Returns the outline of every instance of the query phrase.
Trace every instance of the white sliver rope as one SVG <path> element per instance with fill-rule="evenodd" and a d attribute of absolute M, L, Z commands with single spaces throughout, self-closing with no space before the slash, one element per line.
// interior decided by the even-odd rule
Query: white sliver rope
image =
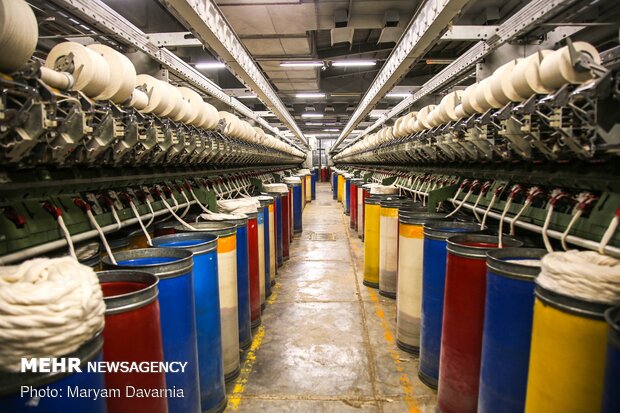
<path fill-rule="evenodd" d="M 111 262 L 116 265 L 117 263 L 113 255 L 110 247 L 103 231 L 97 222 L 90 209 L 86 209 L 86 214 L 91 224 L 97 231 L 107 253 L 110 258 Z"/>
<path fill-rule="evenodd" d="M 146 202 L 148 209 L 149 207 L 150 215 L 151 215 L 149 221 L 145 226 L 147 228 L 153 223 L 155 216 L 154 209 L 153 211 L 152 205 L 147 196 L 145 199 L 145 204 Z"/>
<path fill-rule="evenodd" d="M 466 194 L 464 198 L 461 202 L 450 214 L 446 215 L 445 219 L 446 218 L 448 218 L 456 214 L 463 206 L 467 201 L 471 195 L 473 191 L 473 189 L 470 189 Z M 453 199 L 453 206 L 456 199 L 456 195 Z"/>
<path fill-rule="evenodd" d="M 117 230 L 119 230 L 122 228 L 122 224 L 115 207 L 113 203 L 110 208 L 115 221 L 117 225 Z"/>
<path fill-rule="evenodd" d="M 463 187 L 461 184 L 457 190 L 455 194 L 452 198 L 452 205 L 455 209 L 456 207 L 456 201 L 461 192 L 462 192 Z"/>
<path fill-rule="evenodd" d="M 480 227 L 481 230 L 485 228 L 486 220 L 488 216 L 489 211 L 491 210 L 495 203 L 497 198 L 497 194 L 495 191 L 488 206 L 484 214 L 481 222 Z"/>
<path fill-rule="evenodd" d="M 473 206 L 473 212 L 476 219 L 479 223 L 481 220 L 481 219 L 478 214 L 477 209 L 479 203 L 485 191 L 481 190 Z"/>
<path fill-rule="evenodd" d="M 523 214 L 529 207 L 533 201 L 529 198 L 528 198 L 522 207 L 512 220 L 510 224 L 510 235 L 513 236 L 515 235 L 515 225 L 516 223 Z"/>
<path fill-rule="evenodd" d="M 619 224 L 620 218 L 617 213 L 612 219 L 608 228 L 604 234 L 599 245 L 599 253 L 603 254 L 605 249 L 605 248 L 615 233 L 617 229 Z"/>
<path fill-rule="evenodd" d="M 192 196 L 192 197 L 204 212 L 209 214 L 212 213 L 212 212 L 201 203 L 191 187 L 190 188 L 190 193 Z"/>
<path fill-rule="evenodd" d="M 137 219 L 140 226 L 147 240 L 147 245 L 151 245 L 151 238 L 146 228 L 146 227 L 142 221 L 142 219 L 133 201 L 130 201 L 129 203 L 132 210 L 134 214 Z"/>
<path fill-rule="evenodd" d="M 25 357 L 58 357 L 67 355 L 75 351 L 97 333 L 103 329 L 105 306 L 101 289 L 97 276 L 91 268 L 80 264 L 72 256 L 52 259 L 40 258 L 27 261 L 18 266 L 0 267 L 0 357 L 0 370 L 15 372 L 20 372 L 20 358 Z"/>
<path fill-rule="evenodd" d="M 62 217 L 62 215 L 58 215 L 57 217 L 57 221 L 60 228 L 67 242 L 69 249 L 69 255 L 75 259 L 77 259 L 77 258 L 74 246 L 71 238 L 70 233 L 67 228 Z"/>
<path fill-rule="evenodd" d="M 175 213 L 169 204 L 162 195 L 161 199 L 164 205 L 177 221 L 183 225 L 185 227 L 191 230 L 195 230 L 197 229 L 186 222 L 180 217 Z"/>
<path fill-rule="evenodd" d="M 186 194 L 185 195 L 185 191 L 180 191 L 186 203 L 186 208 L 184 211 L 180 216 L 182 218 L 184 218 L 187 214 L 189 211 L 191 207 L 190 202 Z"/>
<path fill-rule="evenodd" d="M 554 205 L 551 201 L 547 209 L 547 214 L 543 225 L 542 232 L 543 241 L 546 249 L 550 253 L 554 251 L 549 239 L 547 232 L 550 225 L 551 218 L 553 214 L 554 209 Z"/>
<path fill-rule="evenodd" d="M 542 260 L 542 269 L 540 274 L 537 278 L 537 284 L 548 290 L 568 296 L 591 301 L 613 304 L 620 304 L 620 260 L 591 251 L 580 251 L 573 250 L 564 252 L 555 252 L 545 255 Z"/>
<path fill-rule="evenodd" d="M 579 208 L 577 208 L 574 213 L 570 221 L 565 230 L 562 234 L 561 238 L 561 242 L 562 248 L 566 251 L 568 250 L 567 243 L 566 245 L 566 240 L 570 232 L 570 231 L 574 225 L 581 216 L 583 214 L 583 210 Z"/>
<path fill-rule="evenodd" d="M 513 200 L 513 196 L 509 196 L 507 200 L 506 204 L 503 210 L 499 221 L 498 236 L 498 246 L 499 248 L 503 248 L 503 226 L 504 220 L 511 205 Z"/>

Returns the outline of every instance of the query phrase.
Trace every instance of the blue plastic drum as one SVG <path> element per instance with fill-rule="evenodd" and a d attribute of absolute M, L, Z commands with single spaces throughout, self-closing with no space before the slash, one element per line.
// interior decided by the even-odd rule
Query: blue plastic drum
<path fill-rule="evenodd" d="M 338 196 L 338 174 L 335 172 L 333 172 L 332 175 L 332 188 L 333 200 L 337 200 Z"/>
<path fill-rule="evenodd" d="M 422 382 L 433 389 L 437 389 L 439 370 L 445 282 L 446 262 L 447 256 L 446 241 L 450 236 L 461 233 L 474 233 L 480 231 L 480 225 L 475 223 L 453 222 L 431 222 L 424 225 L 424 238 L 422 280 L 422 301 L 420 333 L 420 351 L 418 375 Z"/>
<path fill-rule="evenodd" d="M 603 397 L 603 404 L 602 413 L 615 413 L 620 412 L 620 319 L 620 306 L 608 309 L 605 314 L 606 321 L 608 325 L 608 336 L 605 373 L 605 381 Z"/>
<path fill-rule="evenodd" d="M 116 264 L 112 264 L 109 257 L 104 257 L 102 261 L 104 269 L 139 269 L 152 273 L 160 278 L 159 289 L 160 317 L 164 355 L 164 361 L 180 361 L 188 363 L 183 373 L 166 373 L 166 383 L 169 388 L 175 387 L 183 390 L 184 397 L 175 397 L 168 400 L 169 413 L 200 412 L 200 401 L 196 323 L 194 297 L 193 266 L 192 253 L 186 250 L 169 248 L 150 248 L 122 251 L 115 254 Z"/>
<path fill-rule="evenodd" d="M 252 340 L 250 309 L 250 295 L 249 272 L 249 249 L 248 226 L 248 217 L 240 217 L 239 219 L 229 220 L 225 221 L 236 225 L 237 271 L 238 316 L 239 330 L 239 340 L 240 348 L 245 350 L 251 346 Z"/>
<path fill-rule="evenodd" d="M 543 249 L 521 248 L 503 248 L 487 252 L 487 276 L 485 308 L 478 404 L 478 413 L 522 413 L 525 408 L 525 402 L 530 354 L 533 315 L 535 278 L 540 273 L 540 260 L 548 252 Z"/>
<path fill-rule="evenodd" d="M 311 198 L 312 200 L 316 200 L 316 186 L 318 179 L 318 168 L 317 170 L 316 168 L 312 170 L 311 183 Z"/>
<path fill-rule="evenodd" d="M 272 226 L 269 209 L 274 209 L 274 199 L 270 196 L 261 195 L 258 198 L 262 206 L 264 206 L 264 227 L 265 229 L 264 234 L 265 238 L 264 242 L 265 254 L 265 263 L 264 261 L 265 269 L 264 281 L 265 287 L 265 298 L 269 297 L 272 293 L 271 288 L 271 263 L 272 257 L 276 254 L 272 254 L 271 247 L 272 244 L 271 239 Z"/>
<path fill-rule="evenodd" d="M 203 412 L 213 413 L 222 411 L 226 408 L 227 402 L 224 380 L 222 352 L 218 271 L 217 248 L 218 236 L 205 233 L 179 233 L 155 238 L 151 241 L 153 247 L 179 248 L 187 250 L 193 253 L 194 292 L 197 330 L 200 389 L 201 407 Z"/>
<path fill-rule="evenodd" d="M 345 176 L 345 182 L 343 202 L 344 204 L 345 215 L 349 215 L 350 213 L 350 186 L 351 176 L 346 175 L 348 176 Z"/>
<path fill-rule="evenodd" d="M 88 372 L 85 366 L 88 362 L 102 362 L 103 337 L 99 334 L 71 354 L 63 356 L 69 358 L 80 358 L 82 372 L 67 373 L 0 373 L 0 413 L 85 413 L 107 413 L 105 398 L 71 397 L 68 390 L 83 389 L 92 389 L 100 392 L 105 388 L 104 373 Z M 26 386 L 28 392 L 22 393 L 22 386 Z"/>
<path fill-rule="evenodd" d="M 301 233 L 303 229 L 303 221 L 302 217 L 303 209 L 302 190 L 302 186 L 299 182 L 299 184 L 293 184 L 293 215 L 294 219 L 293 226 L 294 233 Z"/>

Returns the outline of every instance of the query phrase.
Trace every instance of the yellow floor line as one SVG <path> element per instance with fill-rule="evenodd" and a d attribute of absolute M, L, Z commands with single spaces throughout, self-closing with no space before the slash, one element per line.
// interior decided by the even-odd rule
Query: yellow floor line
<path fill-rule="evenodd" d="M 413 385 L 408 375 L 403 368 L 400 360 L 401 356 L 398 351 L 394 349 L 396 345 L 394 336 L 386 319 L 377 294 L 374 289 L 366 287 L 370 297 L 374 305 L 376 314 L 379 319 L 384 332 L 384 339 L 389 345 L 389 352 L 398 373 L 400 373 L 399 381 L 405 395 L 405 401 L 408 407 L 409 413 L 420 413 L 419 406 L 415 399 L 414 390 Z M 350 245 L 356 256 L 360 256 L 358 248 L 355 244 L 350 242 Z"/>
<path fill-rule="evenodd" d="M 265 334 L 265 329 L 264 325 L 259 326 L 248 351 L 239 377 L 236 382 L 232 392 L 228 400 L 228 408 L 234 411 L 238 409 L 243 397 L 244 392 L 250 375 L 253 369 L 253 366 L 256 360 L 256 352 L 261 347 Z M 277 283 L 272 289 L 272 293 L 267 302 L 269 306 L 274 303 L 277 297 L 277 292 L 281 284 Z"/>
<path fill-rule="evenodd" d="M 375 307 L 375 311 L 381 323 L 382 329 L 383 327 L 385 340 L 389 345 L 389 353 L 395 365 L 396 369 L 400 375 L 399 382 L 405 394 L 405 401 L 408 407 L 409 413 L 420 413 L 419 406 L 415 400 L 413 384 L 401 364 L 401 355 L 394 349 L 395 345 L 395 340 L 380 304 L 379 299 L 375 291 L 369 288 L 368 291 L 371 299 Z"/>

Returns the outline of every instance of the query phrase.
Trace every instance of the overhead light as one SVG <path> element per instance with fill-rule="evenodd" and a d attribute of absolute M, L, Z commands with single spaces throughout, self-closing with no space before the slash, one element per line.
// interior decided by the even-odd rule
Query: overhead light
<path fill-rule="evenodd" d="M 253 94 L 251 95 L 242 95 L 237 97 L 237 98 L 242 99 L 253 99 L 257 98 L 257 95 L 253 95 Z"/>
<path fill-rule="evenodd" d="M 411 96 L 411 94 L 409 93 L 389 93 L 384 96 L 387 98 L 406 98 Z"/>
<path fill-rule="evenodd" d="M 196 63 L 195 67 L 198 69 L 213 69 L 224 68 L 226 67 L 224 63 L 218 62 L 199 62 L 201 63 Z"/>
<path fill-rule="evenodd" d="M 300 116 L 303 118 L 322 118 L 324 115 L 320 113 L 304 113 Z"/>
<path fill-rule="evenodd" d="M 379 118 L 385 115 L 382 113 L 370 113 L 369 117 L 370 116 L 372 118 Z"/>
<path fill-rule="evenodd" d="M 427 65 L 447 65 L 453 62 L 455 60 L 453 59 L 426 59 L 426 61 L 425 61 Z"/>
<path fill-rule="evenodd" d="M 350 133 L 360 133 L 364 132 L 364 130 L 354 130 Z"/>
<path fill-rule="evenodd" d="M 376 65 L 376 61 L 354 60 L 342 60 L 340 61 L 336 61 L 332 62 L 332 66 L 337 67 L 353 67 L 370 66 L 374 66 Z"/>
<path fill-rule="evenodd" d="M 329 129 L 323 129 L 324 132 L 338 132 L 341 130 L 337 129 L 331 129 L 327 128 Z"/>
<path fill-rule="evenodd" d="M 310 126 L 322 126 L 325 125 L 321 122 L 306 122 L 305 125 Z"/>
<path fill-rule="evenodd" d="M 297 93 L 296 96 L 298 98 L 323 98 L 325 97 L 325 93 L 312 92 L 310 93 Z"/>
<path fill-rule="evenodd" d="M 324 65 L 325 64 L 321 61 L 322 62 L 316 61 L 296 61 L 292 62 L 281 62 L 280 65 L 282 67 L 320 67 Z"/>

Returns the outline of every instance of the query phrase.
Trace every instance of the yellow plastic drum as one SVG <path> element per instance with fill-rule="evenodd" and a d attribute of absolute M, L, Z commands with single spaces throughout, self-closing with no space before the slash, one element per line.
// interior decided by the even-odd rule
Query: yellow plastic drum
<path fill-rule="evenodd" d="M 338 182 L 337 199 L 340 203 L 341 202 L 343 201 L 343 197 L 345 180 L 344 176 L 342 174 L 338 174 Z"/>
<path fill-rule="evenodd" d="M 597 412 L 601 410 L 603 390 L 607 328 L 603 314 L 609 305 L 584 301 L 555 293 L 537 286 L 535 292 L 533 324 L 525 413 L 574 413 Z"/>
<path fill-rule="evenodd" d="M 381 197 L 377 196 L 370 196 L 365 200 L 364 235 L 365 242 L 364 247 L 364 279 L 363 284 L 373 288 L 379 288 L 379 273 L 380 251 L 380 223 Z"/>
<path fill-rule="evenodd" d="M 306 174 L 305 177 L 305 198 L 307 203 L 311 202 L 312 196 L 311 192 L 312 188 L 312 182 L 311 184 L 312 175 L 310 174 Z"/>

